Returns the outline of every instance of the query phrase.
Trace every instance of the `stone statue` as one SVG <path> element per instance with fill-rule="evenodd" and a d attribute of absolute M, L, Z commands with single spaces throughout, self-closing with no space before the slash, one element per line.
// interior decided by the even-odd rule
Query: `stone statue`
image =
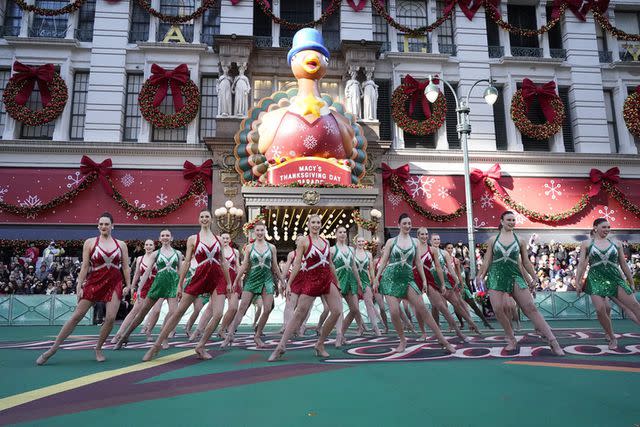
<path fill-rule="evenodd" d="M 361 94 L 361 88 L 360 84 L 356 79 L 356 71 L 350 71 L 351 79 L 346 82 L 345 89 L 345 104 L 346 110 L 354 115 L 358 118 L 362 117 L 361 116 L 361 109 L 360 104 L 362 95 Z"/>
<path fill-rule="evenodd" d="M 373 121 L 377 120 L 377 111 L 378 91 L 378 87 L 372 78 L 372 73 L 367 71 L 366 75 L 367 79 L 362 85 L 363 99 L 363 119 Z"/>
<path fill-rule="evenodd" d="M 232 115 L 232 80 L 228 73 L 228 67 L 223 67 L 223 75 L 218 78 L 217 90 L 218 98 L 218 116 L 228 116 Z"/>
<path fill-rule="evenodd" d="M 234 104 L 234 112 L 235 116 L 241 116 L 243 117 L 247 115 L 249 102 L 249 96 L 251 88 L 248 78 L 244 74 L 246 65 L 239 66 L 239 75 L 234 79 L 232 91 L 235 95 Z"/>

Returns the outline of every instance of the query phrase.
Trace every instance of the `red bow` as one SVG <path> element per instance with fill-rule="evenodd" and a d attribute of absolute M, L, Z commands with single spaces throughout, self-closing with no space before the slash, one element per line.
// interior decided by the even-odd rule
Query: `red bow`
<path fill-rule="evenodd" d="M 474 199 L 480 198 L 482 194 L 485 189 L 484 186 L 485 179 L 489 179 L 493 180 L 493 184 L 496 189 L 501 195 L 506 196 L 506 192 L 505 191 L 498 181 L 501 177 L 501 169 L 500 165 L 496 162 L 486 173 L 480 170 L 475 168 L 470 172 L 470 178 L 473 188 L 473 193 Z"/>
<path fill-rule="evenodd" d="M 159 106 L 166 96 L 168 89 L 168 85 L 170 84 L 174 105 L 175 111 L 179 112 L 184 106 L 181 88 L 190 78 L 189 70 L 186 64 L 181 64 L 173 70 L 169 71 L 154 63 L 151 68 L 152 75 L 149 80 L 151 84 L 159 86 L 153 101 L 154 106 Z"/>
<path fill-rule="evenodd" d="M 13 69 L 16 73 L 10 78 L 15 81 L 25 81 L 25 83 L 15 98 L 16 103 L 23 105 L 27 102 L 37 81 L 43 106 L 47 106 L 51 100 L 51 92 L 50 94 L 48 83 L 52 81 L 55 74 L 55 68 L 53 64 L 47 64 L 40 66 L 28 66 L 23 64 L 16 60 L 13 65 Z"/>
<path fill-rule="evenodd" d="M 81 159 L 81 163 L 80 170 L 83 175 L 87 175 L 92 173 L 96 173 L 106 193 L 111 197 L 114 193 L 113 188 L 112 188 L 108 179 L 111 173 L 112 161 L 109 157 L 99 164 L 93 161 L 92 159 L 85 155 L 83 155 Z"/>
<path fill-rule="evenodd" d="M 356 5 L 354 1 L 355 0 L 347 0 L 347 2 L 352 9 L 356 12 L 360 12 L 364 7 L 366 4 L 367 0 L 359 0 L 358 4 Z"/>
<path fill-rule="evenodd" d="M 241 1 L 239 0 L 231 0 L 231 4 L 235 6 L 237 4 Z"/>
<path fill-rule="evenodd" d="M 195 166 L 194 164 L 189 161 L 185 161 L 183 165 L 183 177 L 188 180 L 192 181 L 197 179 L 201 179 L 205 186 L 208 195 L 212 195 L 212 185 L 211 181 L 212 177 L 212 167 L 213 163 L 211 159 L 208 159 L 199 166 Z"/>
<path fill-rule="evenodd" d="M 525 102 L 526 112 L 535 98 L 537 97 L 545 117 L 549 122 L 553 121 L 556 113 L 551 105 L 551 100 L 557 97 L 555 89 L 556 85 L 554 81 L 551 81 L 540 86 L 535 85 L 529 78 L 524 78 L 522 86 L 522 95 Z"/>
<path fill-rule="evenodd" d="M 461 10 L 470 21 L 473 19 L 476 13 L 483 4 L 483 0 L 449 0 L 443 11 L 443 16 L 446 16 L 454 7 L 456 3 L 459 5 Z M 495 0 L 496 3 L 500 0 Z"/>
<path fill-rule="evenodd" d="M 431 114 L 429 103 L 424 93 L 424 91 L 429 84 L 429 80 L 421 82 L 415 79 L 411 75 L 406 75 L 404 79 L 404 93 L 411 96 L 409 111 L 409 116 L 412 115 L 416 104 L 420 101 L 423 113 L 426 119 L 430 118 Z M 433 83 L 437 85 L 439 82 L 439 78 L 434 78 Z"/>
<path fill-rule="evenodd" d="M 560 9 L 563 4 L 566 4 L 568 9 L 572 11 L 576 17 L 582 21 L 586 21 L 586 15 L 592 8 L 600 13 L 604 13 L 608 9 L 610 0 L 589 0 L 585 1 L 581 0 L 554 0 L 552 11 L 551 19 L 557 19 L 560 15 Z"/>
<path fill-rule="evenodd" d="M 618 167 L 613 167 L 608 170 L 604 173 L 599 170 L 594 168 L 590 170 L 590 180 L 592 184 L 589 194 L 590 198 L 598 194 L 601 188 L 603 182 L 607 181 L 611 183 L 616 184 L 620 181 L 620 172 Z"/>
<path fill-rule="evenodd" d="M 402 181 L 407 181 L 410 177 L 410 168 L 408 164 L 406 164 L 395 169 L 392 169 L 387 163 L 382 163 L 381 165 L 383 181 L 387 181 L 393 177 L 391 176 L 396 176 Z"/>

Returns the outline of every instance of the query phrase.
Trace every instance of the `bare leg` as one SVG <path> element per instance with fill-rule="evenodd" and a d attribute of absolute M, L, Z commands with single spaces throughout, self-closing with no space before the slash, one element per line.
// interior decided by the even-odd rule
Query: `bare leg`
<path fill-rule="evenodd" d="M 134 320 L 137 316 L 145 302 L 145 299 L 141 298 L 138 298 L 135 303 L 133 308 L 127 315 L 121 324 L 118 330 L 111 340 L 111 344 L 116 344 L 123 335 L 123 334 L 128 328 L 128 327 Z"/>
<path fill-rule="evenodd" d="M 375 300 L 379 308 L 379 314 L 385 329 L 385 334 L 388 333 L 389 329 L 387 316 L 386 312 L 384 299 L 383 295 L 379 293 L 374 293 Z"/>
<path fill-rule="evenodd" d="M 640 324 L 639 320 L 640 318 L 640 303 L 636 300 L 634 296 L 628 294 L 620 287 L 618 287 L 618 297 L 613 299 L 618 305 L 622 307 L 625 313 L 632 320 L 636 323 Z"/>
<path fill-rule="evenodd" d="M 467 341 L 468 339 L 461 331 L 458 325 L 448 309 L 446 300 L 444 298 L 438 291 L 432 288 L 427 289 L 427 293 L 432 305 L 432 310 L 435 310 L 436 313 L 442 313 L 446 320 L 449 325 L 450 329 L 454 330 L 457 336 L 464 341 Z M 434 318 L 435 323 L 438 324 L 440 323 Z"/>
<path fill-rule="evenodd" d="M 45 364 L 50 357 L 54 355 L 64 341 L 73 331 L 79 322 L 83 319 L 85 315 L 94 303 L 85 299 L 81 299 L 75 309 L 72 315 L 63 326 L 51 347 L 45 352 L 39 356 L 36 362 L 39 366 Z"/>
<path fill-rule="evenodd" d="M 326 351 L 324 345 L 327 338 L 336 325 L 338 319 L 342 313 L 342 299 L 339 290 L 332 285 L 326 298 L 330 313 L 325 322 L 315 345 L 316 355 L 323 357 L 329 357 L 329 355 Z"/>
<path fill-rule="evenodd" d="M 390 315 L 392 323 L 400 341 L 399 346 L 393 352 L 399 353 L 404 352 L 406 348 L 406 339 L 404 333 L 404 329 L 403 322 L 401 316 L 402 309 L 400 307 L 400 300 L 396 297 L 387 295 L 386 297 L 389 307 Z"/>
<path fill-rule="evenodd" d="M 358 299 L 357 295 L 352 294 L 343 295 L 349 309 L 349 312 L 345 318 L 342 327 L 341 331 L 343 336 L 345 334 L 352 321 L 359 318 L 362 324 L 362 320 L 358 304 Z"/>
<path fill-rule="evenodd" d="M 183 293 L 183 297 L 180 301 L 178 308 L 167 321 L 163 327 L 156 341 L 143 357 L 142 361 L 149 361 L 153 359 L 160 350 L 161 344 L 169 335 L 178 323 L 181 318 L 193 302 L 197 296 L 186 293 Z"/>
<path fill-rule="evenodd" d="M 210 303 L 212 306 L 213 313 L 211 319 L 207 325 L 200 340 L 194 349 L 198 357 L 204 359 L 211 359 L 211 356 L 207 353 L 205 348 L 208 341 L 220 322 L 223 316 L 224 307 L 226 298 L 226 294 L 219 295 L 215 290 L 211 295 Z M 231 331 L 229 335 L 234 334 Z"/>
<path fill-rule="evenodd" d="M 106 359 L 102 351 L 102 347 L 113 327 L 121 301 L 116 292 L 114 290 L 111 300 L 107 303 L 105 320 L 102 325 L 95 350 L 96 356 L 96 360 L 103 363 Z"/>
<path fill-rule="evenodd" d="M 302 337 L 304 336 L 306 332 L 307 326 L 306 327 L 309 318 L 311 314 L 311 310 L 309 310 L 306 317 L 300 327 L 297 333 L 299 335 L 298 336 Z M 318 331 L 316 328 L 316 333 L 318 333 Z"/>
<path fill-rule="evenodd" d="M 484 315 L 481 308 L 479 308 L 473 298 L 467 298 L 465 297 L 464 301 L 471 307 L 474 312 L 482 321 L 484 325 L 488 328 L 493 329 L 492 325 L 490 324 Z"/>
<path fill-rule="evenodd" d="M 196 297 L 193 304 L 193 312 L 187 321 L 184 331 L 187 336 L 190 336 L 193 325 L 197 319 L 204 305 L 202 299 Z"/>
<path fill-rule="evenodd" d="M 591 295 L 591 299 L 595 307 L 598 319 L 604 330 L 606 335 L 609 337 L 609 348 L 613 349 L 617 349 L 617 341 L 614 334 L 611 319 L 607 311 L 607 306 L 605 298 L 595 295 Z"/>
<path fill-rule="evenodd" d="M 430 288 L 427 292 L 430 300 L 432 304 L 431 311 L 432 316 L 436 322 L 437 323 L 439 324 L 440 320 L 439 319 L 440 312 L 445 313 L 445 311 L 441 310 L 433 303 L 431 296 L 434 293 Z M 444 310 L 448 310 L 446 304 L 444 304 Z M 451 330 L 451 325 L 449 322 L 449 324 Z"/>
<path fill-rule="evenodd" d="M 286 299 L 285 306 L 283 314 L 283 323 L 282 327 L 278 333 L 283 333 L 286 326 L 292 317 L 295 309 L 298 297 L 297 294 L 291 293 Z"/>
<path fill-rule="evenodd" d="M 199 340 L 213 315 L 213 305 L 210 300 L 203 309 L 204 311 L 199 321 L 195 332 L 189 337 L 189 341 Z"/>
<path fill-rule="evenodd" d="M 130 334 L 134 331 L 136 327 L 142 323 L 144 319 L 148 312 L 154 308 L 157 304 L 156 300 L 148 297 L 144 300 L 135 318 L 131 321 L 127 327 L 121 334 L 114 348 L 116 350 L 120 349 L 124 345 L 128 342 Z M 150 335 L 150 331 L 147 331 L 147 341 Z"/>
<path fill-rule="evenodd" d="M 146 328 L 147 341 L 152 341 L 151 336 L 154 329 L 159 319 L 160 314 L 164 300 L 164 298 L 161 298 L 156 301 L 154 306 L 150 313 L 146 322 Z"/>
<path fill-rule="evenodd" d="M 407 293 L 407 299 L 410 303 L 416 313 L 416 317 L 419 315 L 434 333 L 439 342 L 445 349 L 451 353 L 455 353 L 455 348 L 449 344 L 440 329 L 438 325 L 430 314 L 426 309 L 421 294 L 416 293 L 414 289 L 409 287 Z"/>
<path fill-rule="evenodd" d="M 228 329 L 228 333 L 225 338 L 224 342 L 222 343 L 221 348 L 228 347 L 233 341 L 236 330 L 243 318 L 252 302 L 254 295 L 252 292 L 247 291 L 243 291 L 242 294 L 238 309 Z M 205 330 L 205 336 L 207 331 Z"/>
<path fill-rule="evenodd" d="M 237 293 L 233 292 L 227 300 L 228 307 L 225 313 L 220 327 L 219 336 L 226 339 L 226 332 L 231 324 L 238 310 L 239 302 L 239 298 Z M 235 332 L 234 330 L 230 332 Z"/>
<path fill-rule="evenodd" d="M 474 331 L 479 335 L 481 334 L 479 329 L 471 317 L 467 309 L 460 296 L 456 291 L 452 290 L 447 290 L 445 293 L 445 297 L 454 307 L 455 312 L 467 321 L 470 330 Z"/>
<path fill-rule="evenodd" d="M 263 287 L 262 299 L 264 304 L 264 309 L 261 316 L 260 316 L 254 336 L 254 341 L 259 349 L 265 347 L 264 343 L 261 339 L 261 335 L 267 322 L 273 307 L 273 294 L 267 294 L 265 289 Z"/>
<path fill-rule="evenodd" d="M 293 335 L 295 331 L 297 331 L 304 320 L 313 303 L 316 298 L 307 295 L 301 294 L 298 298 L 297 304 L 292 317 L 285 328 L 284 332 L 280 341 L 276 348 L 267 361 L 273 362 L 281 359 L 286 350 L 286 344 Z"/>
<path fill-rule="evenodd" d="M 263 308 L 263 300 L 260 298 L 256 299 L 254 306 L 255 305 L 256 309 L 255 311 L 253 324 L 252 326 L 254 330 L 254 332 L 257 326 L 258 320 L 260 318 Z"/>
<path fill-rule="evenodd" d="M 399 308 L 400 310 L 399 315 L 404 326 L 406 330 L 412 333 L 415 333 L 415 329 L 411 321 L 408 317 L 405 312 L 406 309 L 407 311 L 406 305 L 404 310 L 402 307 L 402 302 L 403 301 L 399 302 Z"/>
<path fill-rule="evenodd" d="M 505 333 L 505 337 L 508 343 L 504 350 L 511 351 L 515 350 L 517 346 L 517 342 L 513 332 L 511 321 L 506 312 L 506 299 L 509 295 L 501 291 L 489 290 L 489 297 L 496 317 L 503 328 Z"/>
<path fill-rule="evenodd" d="M 376 336 L 382 336 L 378 326 L 378 317 L 376 311 L 374 307 L 373 299 L 373 295 L 372 291 L 370 287 L 366 287 L 363 297 L 365 304 L 369 321 Z"/>
<path fill-rule="evenodd" d="M 166 323 L 168 318 L 170 318 L 175 311 L 177 310 L 178 302 L 177 298 L 169 298 L 167 299 L 168 305 L 168 312 L 164 319 L 163 324 L 163 328 Z M 168 340 L 165 340 L 162 344 L 162 348 L 164 349 L 168 349 L 169 345 Z M 175 335 L 175 326 L 174 328 L 169 335 L 170 338 L 173 338 Z"/>
<path fill-rule="evenodd" d="M 513 297 L 525 315 L 531 320 L 537 330 L 538 329 L 548 339 L 552 352 L 557 355 L 564 355 L 564 353 L 552 331 L 548 324 L 536 308 L 532 296 L 528 289 L 521 289 L 517 286 L 514 286 L 514 290 Z"/>

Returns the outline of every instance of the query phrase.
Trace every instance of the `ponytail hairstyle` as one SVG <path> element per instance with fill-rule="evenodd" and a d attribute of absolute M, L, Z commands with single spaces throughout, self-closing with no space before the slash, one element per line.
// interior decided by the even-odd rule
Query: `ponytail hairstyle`
<path fill-rule="evenodd" d="M 109 219 L 112 225 L 114 224 L 114 222 L 113 217 L 111 213 L 105 211 L 98 217 L 100 218 L 105 217 Z"/>
<path fill-rule="evenodd" d="M 402 213 L 402 215 L 401 213 L 398 219 L 398 224 L 400 224 L 404 219 L 409 218 L 411 217 L 406 213 Z"/>
<path fill-rule="evenodd" d="M 503 228 L 502 221 L 506 215 L 515 215 L 513 211 L 507 210 L 502 213 L 500 217 L 500 222 L 498 228 L 499 232 Z"/>

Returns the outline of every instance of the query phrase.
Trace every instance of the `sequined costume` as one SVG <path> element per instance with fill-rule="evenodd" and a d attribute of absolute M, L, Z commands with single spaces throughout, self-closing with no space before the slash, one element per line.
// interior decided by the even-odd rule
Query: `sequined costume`
<path fill-rule="evenodd" d="M 230 281 L 233 285 L 237 276 L 238 266 L 238 261 L 235 249 L 231 249 L 232 252 L 230 256 L 225 256 L 228 264 L 229 273 Z M 241 296 L 242 290 L 242 286 L 238 283 L 233 290 L 238 296 Z"/>
<path fill-rule="evenodd" d="M 258 251 L 254 242 L 249 253 L 250 268 L 245 278 L 243 292 L 250 292 L 255 295 L 261 295 L 264 289 L 266 294 L 274 294 L 274 287 L 272 267 L 272 252 L 269 244 L 265 244 L 266 248 L 263 252 Z"/>
<path fill-rule="evenodd" d="M 358 295 L 358 285 L 352 269 L 353 256 L 353 252 L 351 248 L 347 246 L 347 252 L 342 251 L 336 244 L 333 257 L 332 258 L 338 281 L 340 285 L 341 295 L 347 295 L 351 294 Z"/>
<path fill-rule="evenodd" d="M 298 295 L 302 293 L 303 287 L 303 278 L 304 276 L 303 271 L 306 264 L 303 257 L 300 268 L 296 276 L 290 286 L 291 293 Z M 294 252 L 294 257 L 289 268 L 288 275 L 289 277 L 290 275 L 298 253 Z"/>
<path fill-rule="evenodd" d="M 97 237 L 91 252 L 89 269 L 83 289 L 83 294 L 82 299 L 88 300 L 92 302 L 107 302 L 111 301 L 114 290 L 117 295 L 118 299 L 122 299 L 122 286 L 123 278 L 121 270 L 122 253 L 119 245 L 115 239 L 113 239 L 116 246 L 112 251 L 107 252 L 99 245 L 99 237 Z"/>
<path fill-rule="evenodd" d="M 329 293 L 332 285 L 337 286 L 333 273 L 330 266 L 330 244 L 322 237 L 321 242 L 325 245 L 322 249 L 314 244 L 310 236 L 308 236 L 309 240 L 309 244 L 306 252 L 303 257 L 303 267 L 299 273 L 295 280 L 300 280 L 299 290 L 301 294 L 317 297 Z"/>
<path fill-rule="evenodd" d="M 146 298 L 155 278 L 156 272 L 155 264 L 153 268 L 151 273 L 145 282 L 140 288 L 138 292 L 140 298 Z M 144 257 L 141 257 L 139 272 L 139 277 L 142 278 L 149 267 L 144 263 Z"/>
<path fill-rule="evenodd" d="M 164 255 L 161 249 L 158 250 L 155 267 L 156 269 L 156 277 L 150 290 L 148 296 L 151 298 L 156 300 L 162 298 L 175 298 L 177 294 L 177 290 L 179 279 L 178 269 L 180 261 L 180 257 L 179 252 L 172 248 L 172 254 L 168 257 Z"/>
<path fill-rule="evenodd" d="M 414 259 L 416 254 L 416 244 L 413 238 L 411 240 L 412 246 L 402 250 L 397 244 L 397 236 L 393 241 L 389 257 L 389 261 L 382 274 L 380 282 L 380 290 L 382 294 L 392 296 L 399 298 L 406 298 L 408 287 L 412 287 L 420 295 L 420 290 L 414 281 L 413 270 Z"/>
<path fill-rule="evenodd" d="M 437 278 L 437 272 L 430 247 L 429 246 L 423 255 L 422 253 L 421 260 L 427 285 L 439 291 L 439 285 L 436 284 L 435 276 Z M 415 281 L 419 289 L 422 290 L 422 282 L 416 267 L 414 266 L 413 270 L 414 276 Z"/>
<path fill-rule="evenodd" d="M 363 292 L 365 291 L 367 287 L 371 286 L 371 282 L 369 273 L 370 261 L 369 255 L 365 251 L 365 257 L 361 260 L 357 255 L 357 251 L 354 255 L 354 259 L 359 276 L 361 281 Z"/>
<path fill-rule="evenodd" d="M 521 289 L 527 289 L 527 284 L 519 269 L 520 249 L 519 240 L 514 233 L 514 241 L 506 247 L 499 241 L 500 232 L 494 242 L 492 250 L 493 257 L 488 272 L 486 285 L 487 289 L 505 292 L 512 294 L 514 289 L 514 283 Z"/>
<path fill-rule="evenodd" d="M 216 235 L 214 243 L 210 246 L 201 241 L 198 232 L 195 245 L 194 256 L 198 264 L 189 284 L 185 289 L 185 293 L 196 296 L 204 293 L 211 294 L 215 291 L 218 295 L 226 293 L 226 281 L 219 261 L 221 254 L 221 245 Z"/>
<path fill-rule="evenodd" d="M 622 275 L 619 266 L 619 257 L 618 248 L 608 238 L 609 246 L 604 250 L 599 249 L 592 240 L 588 250 L 589 264 L 589 269 L 586 282 L 585 293 L 604 297 L 617 297 L 618 293 L 618 287 L 620 287 L 628 294 L 632 294 L 633 291 Z"/>

